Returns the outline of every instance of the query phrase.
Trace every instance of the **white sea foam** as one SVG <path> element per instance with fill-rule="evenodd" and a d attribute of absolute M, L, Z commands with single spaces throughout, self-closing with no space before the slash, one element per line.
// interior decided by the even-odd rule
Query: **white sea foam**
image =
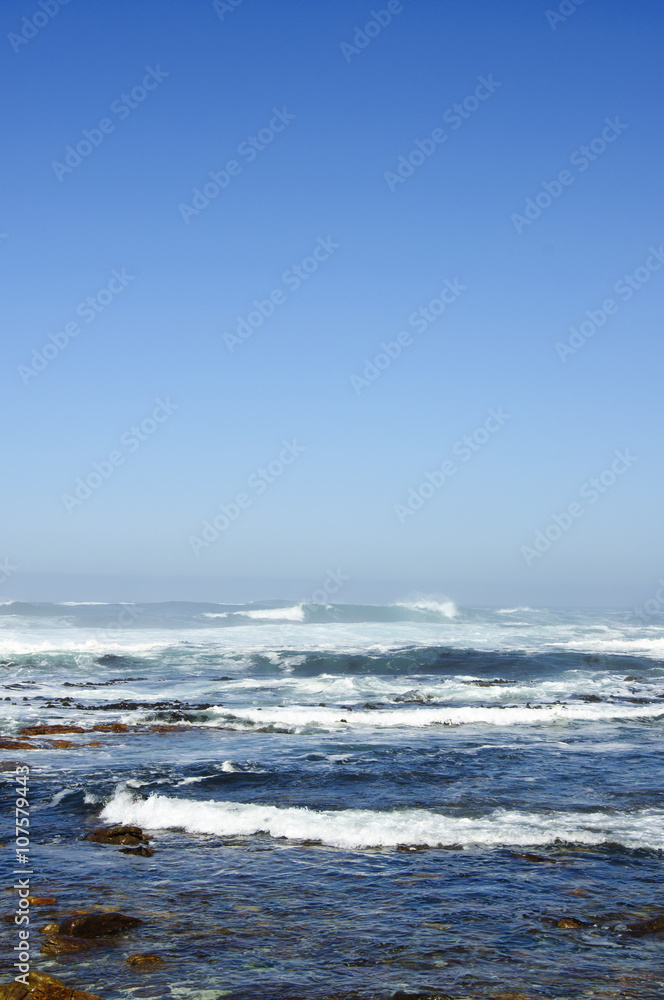
<path fill-rule="evenodd" d="M 478 724 L 503 726 L 611 720 L 634 720 L 664 716 L 664 704 L 636 705 L 598 703 L 568 704 L 540 706 L 457 706 L 367 710 L 350 710 L 346 708 L 299 706 L 231 709 L 215 706 L 209 710 L 213 717 L 206 725 L 245 729 L 247 724 L 283 728 L 298 731 L 308 728 L 335 730 L 359 727 L 387 728 L 396 727 L 456 726 Z"/>
<path fill-rule="evenodd" d="M 316 811 L 305 808 L 236 803 L 228 801 L 200 801 L 153 795 L 146 799 L 135 799 L 127 790 L 119 789 L 101 812 L 101 818 L 110 823 L 135 824 L 148 829 L 183 829 L 190 833 L 214 834 L 224 836 L 248 836 L 259 833 L 292 840 L 312 839 L 338 848 L 392 847 L 400 844 L 438 846 L 540 846 L 558 841 L 595 846 L 607 842 L 619 843 L 628 848 L 664 849 L 664 810 L 644 809 L 631 812 L 527 812 L 499 809 L 481 817 L 451 816 L 423 809 L 404 809 L 381 811 L 354 809 Z"/>
<path fill-rule="evenodd" d="M 458 609 L 453 601 L 445 597 L 438 597 L 431 595 L 423 595 L 417 594 L 402 601 L 396 602 L 394 606 L 405 608 L 412 610 L 433 612 L 440 614 L 449 619 L 453 618 L 458 614 Z"/>
<path fill-rule="evenodd" d="M 91 601 L 65 601 L 61 602 L 56 602 L 57 606 L 105 606 L 113 607 L 117 606 L 109 602 Z"/>
<path fill-rule="evenodd" d="M 305 612 L 302 603 L 294 606 L 283 608 L 246 610 L 241 612 L 242 616 L 252 619 L 270 621 L 287 621 L 300 622 L 305 620 Z"/>

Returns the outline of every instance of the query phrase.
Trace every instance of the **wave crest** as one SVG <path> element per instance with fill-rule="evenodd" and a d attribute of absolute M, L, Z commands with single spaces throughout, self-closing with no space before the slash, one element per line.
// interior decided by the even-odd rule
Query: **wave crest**
<path fill-rule="evenodd" d="M 301 807 L 286 807 L 226 801 L 180 799 L 155 794 L 146 799 L 137 799 L 124 789 L 118 789 L 101 813 L 101 818 L 111 823 L 133 824 L 150 829 L 183 829 L 188 832 L 224 836 L 249 836 L 260 833 L 291 840 L 316 840 L 325 845 L 352 850 L 373 847 L 395 847 L 400 845 L 437 846 L 527 847 L 562 842 L 570 844 L 598 845 L 607 842 L 618 843 L 627 848 L 664 849 L 664 810 L 650 809 L 614 813 L 532 812 L 498 809 L 482 817 L 453 816 L 422 809 L 400 809 L 389 811 L 353 809 L 316 811 Z"/>

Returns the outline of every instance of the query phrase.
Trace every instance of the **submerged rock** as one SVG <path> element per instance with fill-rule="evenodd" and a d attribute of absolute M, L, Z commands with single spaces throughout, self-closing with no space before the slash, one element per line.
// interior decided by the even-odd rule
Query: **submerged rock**
<path fill-rule="evenodd" d="M 165 961 L 161 957 L 153 954 L 135 954 L 127 957 L 126 960 L 127 964 L 134 966 L 140 966 L 161 964 Z"/>
<path fill-rule="evenodd" d="M 121 825 L 108 828 L 101 828 L 88 835 L 85 839 L 93 842 L 117 845 L 134 846 L 139 845 L 152 839 L 149 835 L 143 833 L 142 829 L 135 826 Z"/>
<path fill-rule="evenodd" d="M 515 858 L 533 863 L 546 863 L 553 864 L 560 863 L 561 859 L 552 858 L 528 852 L 522 853 L 513 851 L 512 854 Z"/>
<path fill-rule="evenodd" d="M 83 727 L 72 725 L 57 724 L 55 725 L 39 725 L 23 727 L 19 732 L 19 736 L 34 736 L 71 733 L 85 733 L 86 731 Z"/>
<path fill-rule="evenodd" d="M 119 912 L 104 912 L 68 917 L 61 921 L 59 925 L 59 934 L 88 939 L 114 935 L 143 924 L 141 919 L 123 914 Z"/>
<path fill-rule="evenodd" d="M 399 991 L 393 994 L 392 1000 L 453 1000 L 453 998 L 448 994 L 436 991 L 422 991 L 414 993 Z"/>
<path fill-rule="evenodd" d="M 120 853 L 147 857 L 154 855 L 155 851 L 149 847 L 125 847 L 120 850 Z"/>
<path fill-rule="evenodd" d="M 634 937 L 639 937 L 664 931 L 664 915 L 659 916 L 649 920 L 636 922 L 627 926 L 625 933 Z"/>
<path fill-rule="evenodd" d="M 41 953 L 47 955 L 54 955 L 65 954 L 88 950 L 103 947 L 104 943 L 93 940 L 89 940 L 72 936 L 57 934 L 47 936 L 40 948 Z"/>

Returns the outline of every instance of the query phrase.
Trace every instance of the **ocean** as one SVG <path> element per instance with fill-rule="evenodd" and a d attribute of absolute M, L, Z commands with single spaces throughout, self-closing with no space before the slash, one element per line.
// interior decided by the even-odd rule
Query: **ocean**
<path fill-rule="evenodd" d="M 663 802 L 664 632 L 661 617 L 642 622 L 623 610 L 456 608 L 452 602 L 424 598 L 388 606 L 288 604 L 3 604 L 0 609 L 4 799 L 13 807 L 15 769 L 29 767 L 31 893 L 58 901 L 31 906 L 31 966 L 105 998 L 388 998 L 398 993 L 464 999 L 664 997 Z M 120 911 L 143 922 L 90 951 L 44 954 L 41 928 L 77 910 Z M 122 847 L 86 840 L 93 831 L 119 824 L 139 826 L 154 853 L 123 853 Z M 3 889 L 19 876 L 10 826 Z M 0 924 L 4 956 L 11 954 L 16 931 L 11 919 Z M 150 953 L 163 961 L 130 966 L 127 956 Z M 22 733 L 38 725 L 83 731 Z M 14 899 L 7 893 L 3 915 L 11 915 Z"/>

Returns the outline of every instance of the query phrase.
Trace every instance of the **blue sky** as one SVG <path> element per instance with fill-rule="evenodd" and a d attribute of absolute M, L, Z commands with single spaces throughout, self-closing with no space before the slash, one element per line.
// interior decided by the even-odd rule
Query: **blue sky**
<path fill-rule="evenodd" d="M 661 306 L 664 289 L 660 107 L 662 6 L 652 1 L 563 4 L 564 18 L 547 17 L 547 4 L 410 1 L 391 4 L 299 2 L 73 2 L 9 0 L 0 9 L 5 147 L 0 249 L 7 291 L 3 312 L 5 433 L 4 557 L 14 569 L 1 586 L 2 599 L 249 599 L 302 596 L 337 568 L 350 579 L 338 600 L 384 600 L 418 588 L 469 604 L 642 604 L 664 573 L 661 533 Z M 274 293 L 274 313 L 237 344 L 237 325 Z M 561 360 L 561 348 L 584 320 L 593 334 Z M 456 467 L 441 487 L 419 488 L 447 460 Z M 446 290 L 444 312 L 423 322 L 414 316 Z M 554 519 L 580 500 L 583 513 L 557 532 Z M 594 503 L 578 494 L 602 472 L 605 485 Z M 625 448 L 635 459 L 611 479 L 611 465 Z M 494 431 L 482 431 L 491 409 L 508 415 Z M 469 460 L 457 443 L 481 430 Z M 294 442 L 297 455 L 278 469 L 285 442 Z M 399 357 L 386 358 L 382 347 L 401 336 Z M 225 170 L 235 161 L 217 194 L 209 174 Z M 238 494 L 247 496 L 236 517 L 226 517 Z"/>

